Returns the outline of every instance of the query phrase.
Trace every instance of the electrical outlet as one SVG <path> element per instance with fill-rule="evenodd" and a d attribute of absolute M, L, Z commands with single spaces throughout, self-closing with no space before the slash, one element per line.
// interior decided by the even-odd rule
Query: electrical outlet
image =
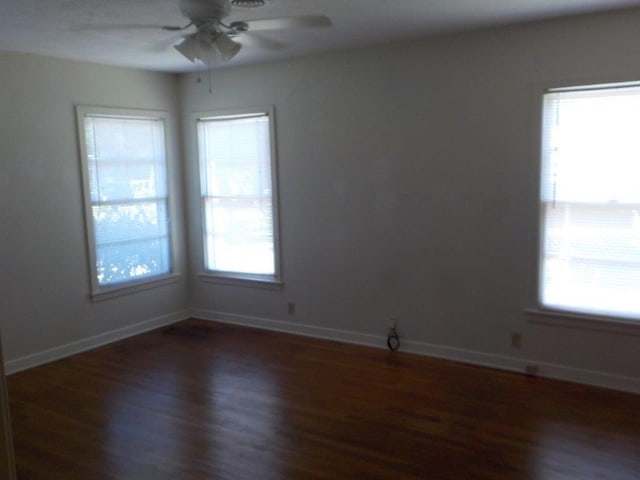
<path fill-rule="evenodd" d="M 398 319 L 394 317 L 391 317 L 390 320 L 390 328 L 394 330 L 396 330 L 398 325 Z"/>
<path fill-rule="evenodd" d="M 517 349 L 521 348 L 522 344 L 522 337 L 521 333 L 517 332 L 512 332 L 511 335 L 511 347 Z"/>
<path fill-rule="evenodd" d="M 296 303 L 294 302 L 288 302 L 288 314 L 291 315 L 295 315 L 296 305 Z"/>

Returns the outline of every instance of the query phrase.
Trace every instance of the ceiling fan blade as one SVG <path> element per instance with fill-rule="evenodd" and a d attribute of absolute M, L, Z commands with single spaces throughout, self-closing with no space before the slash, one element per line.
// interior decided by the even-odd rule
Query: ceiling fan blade
<path fill-rule="evenodd" d="M 234 38 L 237 42 L 243 45 L 250 47 L 256 47 L 274 51 L 286 49 L 287 45 L 285 43 L 274 40 L 252 32 L 243 32 Z"/>
<path fill-rule="evenodd" d="M 254 31 L 260 31 L 282 29 L 309 28 L 323 28 L 330 27 L 332 24 L 331 20 L 327 17 L 323 15 L 306 15 L 302 16 L 286 17 L 270 19 L 248 20 L 246 22 L 249 26 L 249 30 Z"/>
<path fill-rule="evenodd" d="M 185 30 L 193 25 L 193 23 L 191 22 L 184 26 L 168 25 L 163 25 L 161 28 L 166 31 L 181 31 Z"/>
<path fill-rule="evenodd" d="M 86 31 L 84 30 L 104 31 L 135 30 L 152 29 L 155 30 L 170 30 L 179 29 L 182 27 L 166 26 L 155 24 L 78 24 L 72 29 Z"/>
<path fill-rule="evenodd" d="M 179 39 L 184 38 L 184 35 L 180 34 L 176 35 L 170 35 L 166 38 L 162 40 L 150 43 L 146 49 L 148 51 L 154 53 L 159 53 L 163 52 L 167 50 L 171 47 L 174 46 Z"/>

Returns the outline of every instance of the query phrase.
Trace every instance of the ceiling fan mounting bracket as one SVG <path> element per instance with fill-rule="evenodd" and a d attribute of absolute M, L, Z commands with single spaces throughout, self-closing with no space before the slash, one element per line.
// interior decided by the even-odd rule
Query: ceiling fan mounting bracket
<path fill-rule="evenodd" d="M 230 28 L 236 32 L 247 32 L 249 29 L 249 25 L 247 22 L 243 21 L 233 21 L 229 26 Z"/>
<path fill-rule="evenodd" d="M 180 10 L 183 15 L 194 23 L 198 27 L 202 24 L 212 23 L 217 22 L 228 16 L 231 10 L 231 3 L 227 0 L 180 0 Z"/>

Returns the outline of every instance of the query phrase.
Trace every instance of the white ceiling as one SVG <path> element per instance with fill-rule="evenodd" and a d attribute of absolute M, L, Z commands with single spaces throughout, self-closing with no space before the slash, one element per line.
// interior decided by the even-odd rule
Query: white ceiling
<path fill-rule="evenodd" d="M 226 21 L 313 14 L 324 14 L 332 19 L 333 27 L 323 29 L 304 29 L 263 32 L 262 36 L 288 44 L 286 49 L 275 51 L 250 46 L 244 47 L 231 64 L 264 61 L 284 57 L 387 42 L 439 33 L 514 23 L 538 19 L 640 6 L 640 0 L 267 0 L 267 6 L 252 9 L 234 8 Z M 179 0 L 0 0 L 0 50 L 29 52 L 71 59 L 173 72 L 193 70 L 194 66 L 170 46 L 179 40 L 179 33 L 144 26 L 181 25 L 187 23 L 179 12 Z"/>

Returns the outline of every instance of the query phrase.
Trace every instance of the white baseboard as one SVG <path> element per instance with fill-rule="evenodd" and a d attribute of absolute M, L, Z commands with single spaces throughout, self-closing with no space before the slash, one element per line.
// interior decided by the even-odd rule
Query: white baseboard
<path fill-rule="evenodd" d="M 604 372 L 581 369 L 553 364 L 540 363 L 541 376 L 581 384 L 622 391 L 631 393 L 640 394 L 640 378 L 612 374 Z"/>
<path fill-rule="evenodd" d="M 537 370 L 536 376 L 592 386 L 640 394 L 640 378 L 622 376 L 603 372 L 575 368 L 557 364 L 542 362 L 536 360 L 490 354 L 482 352 L 428 344 L 419 342 L 408 341 L 403 343 L 403 351 L 486 367 L 526 374 L 527 366 L 535 366 Z"/>
<path fill-rule="evenodd" d="M 195 309 L 180 311 L 158 317 L 23 357 L 7 361 L 5 365 L 6 374 L 11 374 L 108 344 L 135 335 L 191 318 L 195 318 L 294 334 L 386 349 L 386 336 L 366 334 L 347 330 L 329 328 L 257 317 L 207 310 Z M 539 376 L 594 386 L 640 394 L 640 378 L 615 375 L 609 373 L 582 369 L 524 359 L 414 341 L 402 340 L 401 351 L 509 371 L 523 373 L 528 365 L 536 365 Z"/>
<path fill-rule="evenodd" d="M 508 371 L 523 373 L 528 365 L 535 365 L 538 370 L 538 376 L 640 394 L 640 378 L 615 375 L 603 372 L 579 369 L 556 364 L 544 363 L 534 360 L 491 354 L 483 352 L 420 342 L 402 340 L 401 351 Z M 328 328 L 270 319 L 208 310 L 194 309 L 190 311 L 192 318 L 251 327 L 343 342 L 380 348 L 386 348 L 386 337 L 345 330 Z"/>
<path fill-rule="evenodd" d="M 380 337 L 374 335 L 364 334 L 356 332 L 315 326 L 251 316 L 199 309 L 191 309 L 191 318 L 250 327 L 299 335 L 317 338 L 340 341 L 353 344 L 377 347 L 386 346 L 386 337 L 381 344 Z"/>
<path fill-rule="evenodd" d="M 121 328 L 56 347 L 29 355 L 15 359 L 6 361 L 5 368 L 7 374 L 11 374 L 92 349 L 129 337 L 136 335 L 190 318 L 190 311 L 184 310 L 154 318 Z"/>

